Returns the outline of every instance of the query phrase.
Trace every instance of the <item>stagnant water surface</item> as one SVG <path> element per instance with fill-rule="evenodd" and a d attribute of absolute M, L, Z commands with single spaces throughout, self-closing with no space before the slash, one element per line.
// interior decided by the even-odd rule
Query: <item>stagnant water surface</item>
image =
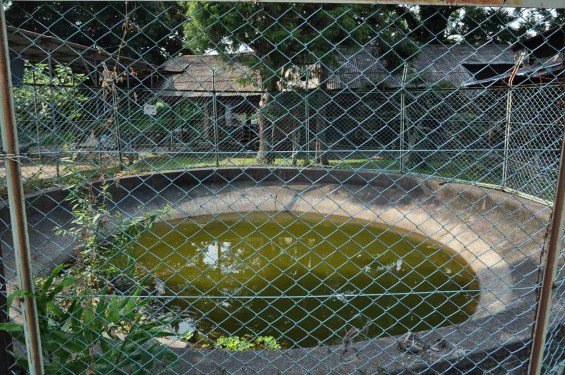
<path fill-rule="evenodd" d="M 160 223 L 140 238 L 137 249 L 138 265 L 150 270 L 165 283 L 167 293 L 180 296 L 174 303 L 189 310 L 198 330 L 209 336 L 230 335 L 272 336 L 285 346 L 310 346 L 342 342 L 347 332 L 356 340 L 423 330 L 464 321 L 476 310 L 479 286 L 475 275 L 467 264 L 450 250 L 424 238 L 402 235 L 396 230 L 349 219 L 311 214 L 273 213 L 249 213 L 206 216 Z M 202 298 L 182 298 L 182 296 L 202 296 Z"/>

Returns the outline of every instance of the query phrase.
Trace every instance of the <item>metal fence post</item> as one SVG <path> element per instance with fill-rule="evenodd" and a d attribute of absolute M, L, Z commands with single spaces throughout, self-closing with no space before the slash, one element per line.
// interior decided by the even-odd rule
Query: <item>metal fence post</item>
<path fill-rule="evenodd" d="M 305 96 L 304 100 L 305 110 L 304 114 L 305 122 L 305 130 L 306 157 L 307 161 L 306 166 L 310 164 L 310 125 L 309 102 L 309 69 L 306 69 L 305 76 L 306 74 L 305 81 Z"/>
<path fill-rule="evenodd" d="M 215 159 L 215 163 L 216 167 L 219 167 L 219 134 L 218 123 L 217 102 L 217 98 L 215 86 L 215 76 L 216 72 L 215 69 L 212 69 L 212 96 L 213 124 L 214 147 Z"/>
<path fill-rule="evenodd" d="M 402 174 L 404 171 L 404 161 L 403 163 L 405 148 L 405 122 L 406 118 L 405 97 L 405 86 L 407 74 L 408 66 L 409 65 L 405 64 L 404 65 L 401 82 L 400 105 L 400 155 L 399 162 L 400 164 L 399 169 Z"/>
<path fill-rule="evenodd" d="M 59 117 L 56 110 L 54 111 L 52 102 L 49 109 L 51 123 L 54 127 L 58 137 L 56 140 L 56 174 L 57 178 L 60 177 L 60 162 L 62 150 L 60 142 L 60 136 L 61 138 L 60 130 Z M 54 84 L 53 69 L 52 52 L 49 48 L 48 53 L 48 60 L 49 82 L 49 97 L 52 98 L 54 97 L 53 88 Z"/>
<path fill-rule="evenodd" d="M 0 123 L 6 175 L 11 226 L 19 286 L 20 289 L 31 293 L 24 297 L 21 305 L 24 321 L 24 330 L 30 374 L 35 375 L 43 374 L 43 366 L 41 344 L 35 296 L 31 295 L 34 291 L 34 284 L 31 267 L 31 260 L 24 196 L 22 185 L 20 159 L 13 101 L 13 93 L 11 80 L 7 31 L 4 12 L 4 8 L 0 5 L 0 83 L 0 92 L 1 118 Z"/>
<path fill-rule="evenodd" d="M 42 154 L 41 148 L 40 129 L 39 131 L 40 124 L 38 107 L 37 94 L 37 90 L 35 74 L 35 67 L 33 67 L 32 70 L 33 97 L 34 99 L 34 113 L 36 128 L 37 144 L 38 150 L 39 162 L 42 163 Z"/>
<path fill-rule="evenodd" d="M 508 83 L 508 92 L 506 105 L 505 122 L 504 148 L 502 177 L 501 184 L 501 188 L 503 189 L 507 188 L 508 172 L 510 152 L 511 121 L 512 101 L 512 85 L 515 77 L 520 67 L 522 61 L 526 53 L 522 52 L 519 56 L 509 78 Z"/>
<path fill-rule="evenodd" d="M 508 176 L 508 164 L 509 154 L 510 132 L 510 117 L 512 98 L 512 86 L 508 87 L 508 91 L 506 105 L 505 122 L 504 139 L 503 160 L 502 171 L 501 188 L 504 189 L 506 188 Z"/>
<path fill-rule="evenodd" d="M 119 101 L 117 88 L 113 95 L 113 120 L 115 124 L 116 128 L 116 143 L 118 150 L 118 166 L 120 171 L 124 170 L 123 169 L 123 152 L 121 144 L 121 139 L 122 139 L 120 127 L 120 117 L 118 112 L 119 108 Z"/>
<path fill-rule="evenodd" d="M 8 352 L 13 350 L 12 339 L 9 332 L 0 330 L 0 374 L 10 374 L 10 369 L 13 365 L 13 357 L 12 359 Z M 0 262 L 0 323 L 10 323 L 9 311 L 7 309 L 7 297 L 6 280 L 3 262 Z M 2 247 L 0 243 L 0 259 L 3 259 Z"/>
<path fill-rule="evenodd" d="M 559 257 L 565 226 L 565 135 L 564 132 L 561 148 L 561 156 L 558 177 L 557 189 L 554 200 L 553 213 L 550 225 L 550 233 L 547 247 L 545 263 L 543 267 L 541 285 L 537 307 L 535 323 L 532 338 L 532 346 L 528 374 L 533 375 L 540 374 L 547 332 L 549 317 L 551 312 L 554 283 L 558 267 Z"/>

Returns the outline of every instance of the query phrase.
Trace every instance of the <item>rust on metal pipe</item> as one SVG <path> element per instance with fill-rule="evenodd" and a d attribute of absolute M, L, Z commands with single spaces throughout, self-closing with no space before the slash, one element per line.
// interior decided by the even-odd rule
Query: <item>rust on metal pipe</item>
<path fill-rule="evenodd" d="M 0 130 L 2 138 L 10 214 L 11 228 L 18 276 L 19 288 L 28 292 L 30 295 L 24 297 L 21 306 L 24 320 L 23 322 L 30 375 L 43 375 L 43 364 L 36 301 L 32 295 L 34 291 L 34 284 L 31 269 L 31 262 L 25 205 L 22 183 L 18 142 L 12 94 L 12 87 L 9 63 L 10 64 L 4 8 L 0 5 Z"/>
<path fill-rule="evenodd" d="M 550 311 L 551 313 L 553 291 L 555 278 L 558 266 L 559 256 L 564 227 L 565 193 L 565 135 L 564 133 L 561 149 L 561 155 L 556 194 L 554 202 L 552 219 L 550 225 L 550 232 L 541 283 L 541 287 L 537 307 L 536 318 L 532 338 L 532 343 L 528 375 L 534 375 L 540 374 L 542 365 L 543 356 L 547 333 Z"/>
<path fill-rule="evenodd" d="M 13 351 L 12 339 L 8 332 L 0 330 L 0 375 L 9 374 L 13 365 L 13 359 L 9 353 L 9 352 Z M 2 247 L 0 244 L 0 323 L 9 323 L 9 312 L 7 309 L 7 290 L 6 286 L 7 282 L 4 271 Z"/>

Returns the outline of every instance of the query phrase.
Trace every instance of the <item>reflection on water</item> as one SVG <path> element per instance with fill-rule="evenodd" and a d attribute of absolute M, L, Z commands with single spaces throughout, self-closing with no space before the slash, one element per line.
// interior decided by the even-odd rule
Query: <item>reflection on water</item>
<path fill-rule="evenodd" d="M 165 283 L 168 293 L 179 296 L 174 303 L 190 310 L 199 330 L 212 335 L 271 335 L 287 346 L 309 346 L 340 342 L 347 331 L 355 327 L 371 337 L 397 334 L 462 322 L 476 310 L 479 285 L 470 267 L 450 250 L 422 238 L 403 236 L 393 229 L 340 218 L 309 214 L 298 217 L 290 213 L 252 213 L 242 217 L 237 213 L 159 223 L 140 239 L 137 251 L 139 264 L 150 270 Z"/>

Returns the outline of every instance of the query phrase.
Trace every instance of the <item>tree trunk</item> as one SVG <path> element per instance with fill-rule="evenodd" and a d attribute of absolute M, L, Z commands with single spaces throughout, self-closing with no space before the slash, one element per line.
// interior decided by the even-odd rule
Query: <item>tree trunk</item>
<path fill-rule="evenodd" d="M 418 130 L 414 124 L 414 126 L 410 126 L 407 120 L 406 125 L 406 129 L 405 133 L 407 136 L 407 143 L 406 141 L 407 146 L 404 150 L 404 155 L 401 161 L 403 165 L 409 169 L 413 167 L 412 162 L 414 150 L 414 146 L 418 140 Z"/>
<path fill-rule="evenodd" d="M 303 125 L 299 124 L 296 129 L 293 130 L 292 135 L 293 148 L 292 153 L 292 165 L 295 166 L 298 164 L 298 158 L 302 159 L 303 166 L 309 166 L 309 161 L 307 153 L 305 149 L 307 145 L 303 139 L 302 133 L 302 129 Z M 305 131 L 308 131 L 307 127 Z"/>
<path fill-rule="evenodd" d="M 308 141 L 307 143 L 309 129 L 308 118 L 308 109 L 305 107 L 308 106 L 307 91 L 302 98 L 304 105 L 303 116 L 299 112 L 296 116 L 300 119 L 304 119 L 301 121 L 297 121 L 295 127 L 291 130 L 292 148 L 292 165 L 296 167 L 299 158 L 303 160 L 303 166 L 309 166 L 309 160 L 307 151 L 308 145 Z M 297 110 L 301 112 L 301 109 Z"/>
<path fill-rule="evenodd" d="M 273 152 L 273 146 L 274 124 L 267 115 L 266 111 L 268 111 L 268 106 L 271 100 L 272 91 L 274 91 L 275 85 L 272 79 L 271 79 L 265 83 L 265 92 L 261 95 L 261 99 L 259 105 L 258 121 L 259 131 L 259 150 L 256 157 L 257 162 L 264 164 L 273 164 L 275 160 L 275 155 Z"/>
<path fill-rule="evenodd" d="M 300 144 L 301 139 L 300 134 L 300 128 L 298 127 L 299 128 L 293 130 L 291 134 L 292 144 L 292 165 L 295 166 L 297 165 L 297 161 L 300 150 L 301 149 Z"/>
<path fill-rule="evenodd" d="M 318 88 L 318 94 L 316 95 L 317 101 L 316 131 L 315 146 L 315 164 L 319 164 L 325 166 L 329 165 L 327 154 L 325 151 L 326 147 L 326 139 L 327 117 L 326 109 L 327 105 L 326 89 L 327 85 L 326 83 L 327 77 L 327 70 L 323 63 L 320 63 L 319 73 L 320 77 L 320 84 Z"/>

